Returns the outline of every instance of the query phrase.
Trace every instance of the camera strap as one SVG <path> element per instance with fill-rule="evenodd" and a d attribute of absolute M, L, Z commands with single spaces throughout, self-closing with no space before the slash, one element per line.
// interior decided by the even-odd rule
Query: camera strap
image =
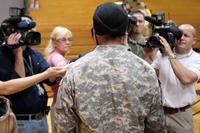
<path fill-rule="evenodd" d="M 25 63 L 26 68 L 31 72 L 31 75 L 35 75 L 34 74 L 33 70 L 32 59 L 30 55 L 28 57 L 30 64 L 30 66 L 27 61 L 23 56 L 23 59 Z M 44 93 L 44 90 L 41 86 L 40 84 L 36 83 L 35 86 L 36 86 L 38 90 L 38 94 L 41 95 L 45 94 Z"/>
<path fill-rule="evenodd" d="M 15 49 L 20 47 L 21 45 L 18 43 L 10 45 L 7 44 L 7 42 L 5 42 L 1 44 L 1 47 L 4 47 L 5 46 L 10 49 Z"/>

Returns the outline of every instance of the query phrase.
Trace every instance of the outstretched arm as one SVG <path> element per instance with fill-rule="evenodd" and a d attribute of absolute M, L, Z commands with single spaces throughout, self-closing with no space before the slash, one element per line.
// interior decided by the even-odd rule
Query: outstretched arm
<path fill-rule="evenodd" d="M 61 67 L 52 67 L 50 68 L 49 68 L 45 71 L 41 73 L 31 76 L 23 78 L 15 79 L 7 81 L 6 82 L 0 81 L 0 94 L 3 95 L 9 95 L 23 90 L 39 82 L 41 82 L 41 81 L 50 77 L 61 77 L 65 74 L 66 70 L 65 68 Z"/>

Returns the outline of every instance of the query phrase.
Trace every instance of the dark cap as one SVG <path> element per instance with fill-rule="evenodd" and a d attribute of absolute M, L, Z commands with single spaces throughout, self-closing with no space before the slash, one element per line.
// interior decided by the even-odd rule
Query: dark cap
<path fill-rule="evenodd" d="M 126 30 L 128 25 L 128 18 L 127 14 L 122 8 L 122 7 L 116 4 L 109 2 L 102 4 L 97 7 L 93 16 L 93 26 L 95 30 L 96 34 L 100 35 L 104 35 L 106 34 L 116 36 L 120 36 L 125 35 Z"/>

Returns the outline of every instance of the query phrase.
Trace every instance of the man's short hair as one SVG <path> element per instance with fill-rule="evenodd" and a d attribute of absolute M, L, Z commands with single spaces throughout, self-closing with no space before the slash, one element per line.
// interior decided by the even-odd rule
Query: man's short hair
<path fill-rule="evenodd" d="M 121 36 L 125 35 L 128 24 L 128 17 L 126 12 L 118 5 L 110 2 L 105 2 L 107 3 L 102 4 L 97 7 L 93 16 L 93 26 L 97 35 L 108 35 L 117 36 Z"/>
<path fill-rule="evenodd" d="M 134 10 L 130 12 L 131 15 L 138 14 L 140 14 L 145 17 L 145 15 L 142 11 L 138 10 Z"/>

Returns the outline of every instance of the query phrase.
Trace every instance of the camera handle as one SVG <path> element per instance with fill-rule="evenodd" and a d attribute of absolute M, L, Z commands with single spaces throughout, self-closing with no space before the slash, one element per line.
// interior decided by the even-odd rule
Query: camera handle
<path fill-rule="evenodd" d="M 18 43 L 10 45 L 9 45 L 6 43 L 3 45 L 10 49 L 15 49 L 20 47 L 21 45 Z"/>
<path fill-rule="evenodd" d="M 167 40 L 170 45 L 171 49 L 174 49 L 172 48 L 176 47 L 175 38 L 174 34 L 172 32 L 168 32 L 167 34 L 168 36 L 168 40 Z"/>

